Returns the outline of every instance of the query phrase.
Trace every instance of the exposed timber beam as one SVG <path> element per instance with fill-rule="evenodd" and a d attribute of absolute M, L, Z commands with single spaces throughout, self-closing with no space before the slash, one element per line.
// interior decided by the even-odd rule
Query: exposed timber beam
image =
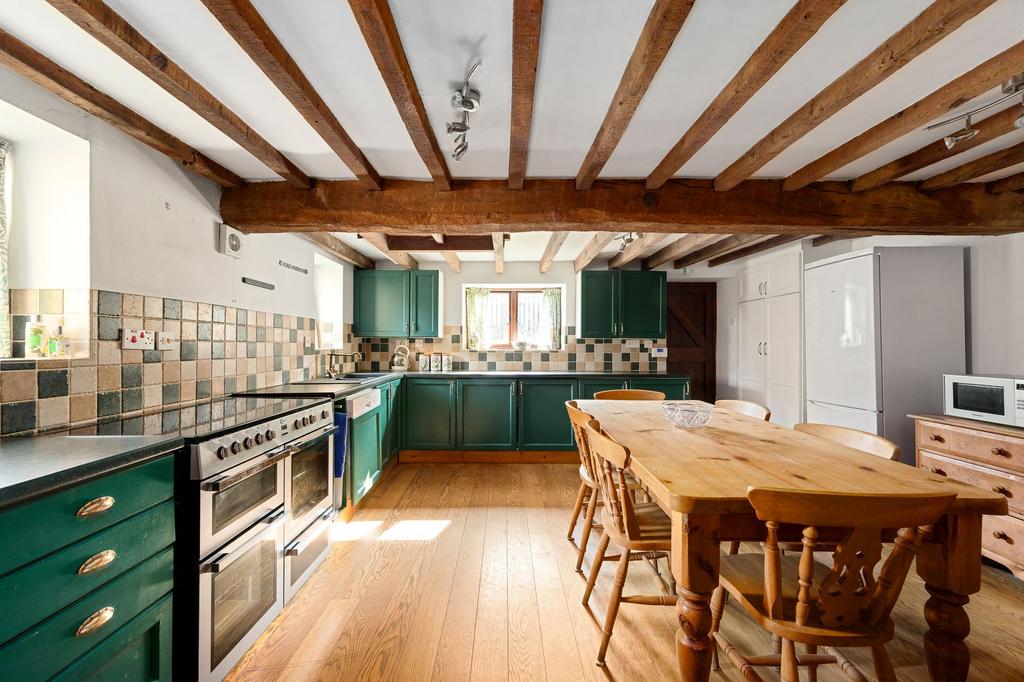
<path fill-rule="evenodd" d="M 710 243 L 721 239 L 722 235 L 714 233 L 695 233 L 693 234 L 684 234 L 674 241 L 663 247 L 653 254 L 643 259 L 641 264 L 642 270 L 650 270 L 682 257 L 705 246 Z"/>
<path fill-rule="evenodd" d="M 504 246 L 505 236 L 501 233 L 492 233 L 492 241 L 495 263 L 495 269 L 497 274 L 502 274 L 504 270 Z"/>
<path fill-rule="evenodd" d="M 179 162 L 186 168 L 212 180 L 223 187 L 241 187 L 246 183 L 243 179 L 109 96 L 103 93 L 4 31 L 0 30 L 0 63 L 45 90 L 60 97 L 151 148 Z"/>
<path fill-rule="evenodd" d="M 597 232 L 578 255 L 574 261 L 574 270 L 578 272 L 586 268 L 615 237 L 617 233 L 611 232 Z"/>
<path fill-rule="evenodd" d="M 442 251 L 441 254 L 448 266 L 456 273 L 461 273 L 461 261 L 456 253 L 452 251 Z"/>
<path fill-rule="evenodd" d="M 1020 115 L 1020 108 L 1013 106 L 972 124 L 972 128 L 979 131 L 972 139 L 959 142 L 950 150 L 942 138 L 922 148 L 871 171 L 850 182 L 851 190 L 858 191 L 873 188 L 902 177 L 908 174 L 967 151 L 1017 129 L 1013 123 Z"/>
<path fill-rule="evenodd" d="M 1007 192 L 1011 192 L 1024 189 L 1024 171 L 992 182 L 988 184 L 988 190 L 994 194 L 998 194 Z"/>
<path fill-rule="evenodd" d="M 539 273 L 545 273 L 549 270 L 568 235 L 568 232 L 560 231 L 556 231 L 551 233 L 550 237 L 541 258 L 539 265 Z"/>
<path fill-rule="evenodd" d="M 543 6 L 543 0 L 513 0 L 512 48 L 512 76 L 508 187 L 515 190 L 522 189 L 525 178 L 532 118 Z"/>
<path fill-rule="evenodd" d="M 249 0 L 203 0 L 206 7 L 309 124 L 367 189 L 381 190 L 381 178 L 349 135 L 299 67 Z"/>
<path fill-rule="evenodd" d="M 392 250 L 387 236 L 379 233 L 372 233 L 364 232 L 359 235 L 377 249 L 390 261 L 395 264 L 406 269 L 415 270 L 419 267 L 418 261 L 405 251 Z"/>
<path fill-rule="evenodd" d="M 678 141 L 646 179 L 646 186 L 650 189 L 660 188 L 730 120 L 736 113 L 818 30 L 830 16 L 844 4 L 846 0 L 798 0 L 728 83 Z"/>
<path fill-rule="evenodd" d="M 1019 73 L 1024 62 L 1024 40 L 970 70 L 932 93 L 800 169 L 785 179 L 783 186 L 786 191 L 799 189 L 858 159 L 907 133 L 912 131 L 991 89 L 1001 85 L 1003 81 Z"/>
<path fill-rule="evenodd" d="M 826 235 L 822 235 L 814 238 L 812 241 L 812 247 L 820 247 L 829 244 L 850 239 L 868 237 L 876 235 L 876 232 L 865 231 L 861 232 L 857 231 L 847 231 L 849 232 L 838 233 Z"/>
<path fill-rule="evenodd" d="M 494 232 L 573 231 L 689 233 L 696 232 L 779 234 L 785 233 L 822 234 L 857 229 L 900 234 L 985 234 L 1023 231 L 1024 197 L 1013 193 L 991 194 L 977 182 L 928 193 L 920 192 L 913 183 L 892 183 L 864 192 L 851 192 L 845 182 L 822 182 L 794 192 L 784 192 L 778 180 L 750 180 L 729 193 L 715 192 L 709 180 L 674 180 L 657 192 L 646 192 L 642 181 L 601 181 L 588 192 L 577 192 L 571 180 L 531 180 L 522 191 L 509 192 L 503 180 L 461 180 L 458 192 L 441 193 L 425 182 L 389 180 L 386 192 L 368 192 L 352 181 L 318 181 L 315 191 L 298 190 L 283 183 L 251 183 L 242 188 L 224 190 L 219 208 L 226 223 L 248 232 L 334 231 L 347 232 L 385 231 L 390 234 L 489 234 Z"/>
<path fill-rule="evenodd" d="M 927 191 L 948 187 L 980 177 L 1024 162 L 1024 143 L 1019 143 L 1010 147 L 999 150 L 944 172 L 928 178 L 918 183 L 921 189 Z"/>
<path fill-rule="evenodd" d="M 641 233 L 634 238 L 634 240 L 621 251 L 609 260 L 609 268 L 617 269 L 625 266 L 639 258 L 647 251 L 661 243 L 671 235 L 663 233 Z"/>
<path fill-rule="evenodd" d="M 308 188 L 311 184 L 309 177 L 214 96 L 179 67 L 101 0 L 47 0 L 50 4 L 70 20 L 235 142 L 295 187 Z"/>
<path fill-rule="evenodd" d="M 332 234 L 323 232 L 319 233 L 301 233 L 306 239 L 320 246 L 333 255 L 357 267 L 365 269 L 374 269 L 375 265 L 373 260 L 353 248 Z"/>
<path fill-rule="evenodd" d="M 716 257 L 709 260 L 708 266 L 713 267 L 747 257 L 802 239 L 805 235 L 777 235 L 760 242 L 752 244 L 746 246 Z"/>
<path fill-rule="evenodd" d="M 631 119 L 684 23 L 692 7 L 694 0 L 656 0 L 639 37 L 597 134 L 576 176 L 576 187 L 581 190 L 589 189 L 610 157 L 626 130 Z"/>
<path fill-rule="evenodd" d="M 452 189 L 452 181 L 442 152 L 434 135 L 401 41 L 388 0 L 349 0 L 349 4 L 370 51 L 415 147 L 430 174 L 436 189 L 447 190 Z"/>
<path fill-rule="evenodd" d="M 715 178 L 715 188 L 721 191 L 730 190 L 746 179 L 816 127 L 872 88 L 880 83 L 994 2 L 994 0 L 936 0 L 911 21 L 791 115 Z"/>
<path fill-rule="evenodd" d="M 493 247 L 491 238 L 487 235 L 455 235 L 447 236 L 444 242 L 439 244 L 431 237 L 419 235 L 391 235 L 386 238 L 391 249 L 401 251 L 430 251 L 434 252 L 451 251 L 461 251 L 465 252 L 474 251 L 482 252 L 491 251 Z"/>
<path fill-rule="evenodd" d="M 757 234 L 747 234 L 743 235 L 730 235 L 716 241 L 702 248 L 697 249 L 684 256 L 673 261 L 673 269 L 679 269 L 688 267 L 722 254 L 741 248 L 750 244 L 764 240 L 769 235 Z"/>

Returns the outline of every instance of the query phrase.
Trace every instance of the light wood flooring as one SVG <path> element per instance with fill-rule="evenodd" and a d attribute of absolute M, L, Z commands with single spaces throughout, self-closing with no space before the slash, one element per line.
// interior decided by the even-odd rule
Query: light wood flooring
<path fill-rule="evenodd" d="M 576 680 L 677 680 L 674 607 L 622 605 L 604 670 L 595 664 L 603 615 L 615 569 L 605 565 L 589 611 L 579 603 L 585 582 L 574 570 L 576 551 L 564 535 L 578 483 L 575 466 L 552 464 L 401 464 L 366 500 L 350 524 L 334 527 L 335 542 L 329 558 L 232 672 L 230 680 Z M 1024 585 L 996 568 L 984 568 L 984 586 L 967 607 L 971 620 L 972 680 L 1024 680 Z M 924 588 L 913 571 L 895 613 L 898 634 L 889 647 L 900 680 L 928 680 L 922 652 Z M 723 631 L 745 651 L 770 652 L 771 640 L 731 604 L 724 615 Z M 638 561 L 631 569 L 626 591 L 654 593 L 659 589 L 651 571 Z M 722 669 L 712 680 L 741 680 L 740 674 L 723 656 Z M 834 667 L 824 667 L 819 680 L 845 680 Z M 865 671 L 872 670 L 868 659 L 855 650 L 849 656 Z M 772 669 L 762 669 L 765 679 L 777 679 Z"/>

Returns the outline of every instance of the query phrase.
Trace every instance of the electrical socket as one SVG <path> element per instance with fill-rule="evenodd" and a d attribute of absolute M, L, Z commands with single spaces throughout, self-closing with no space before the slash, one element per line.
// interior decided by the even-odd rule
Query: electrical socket
<path fill-rule="evenodd" d="M 136 350 L 153 350 L 155 347 L 155 339 L 154 332 L 148 330 L 140 329 L 122 328 L 121 347 L 124 350 L 138 349 Z"/>
<path fill-rule="evenodd" d="M 174 350 L 180 347 L 180 340 L 179 335 L 173 332 L 161 331 L 156 333 L 156 349 L 162 351 Z"/>

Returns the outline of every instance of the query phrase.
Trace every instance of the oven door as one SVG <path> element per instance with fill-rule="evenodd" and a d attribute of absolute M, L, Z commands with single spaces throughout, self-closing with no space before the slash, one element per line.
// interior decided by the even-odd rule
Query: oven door
<path fill-rule="evenodd" d="M 203 680 L 221 680 L 225 676 L 283 608 L 283 529 L 284 511 L 279 509 L 265 517 L 251 529 L 225 547 L 212 558 L 200 564 L 198 616 L 199 622 L 199 662 L 198 679 Z"/>
<path fill-rule="evenodd" d="M 217 477 L 204 481 L 200 485 L 199 513 L 200 517 L 200 558 L 206 557 L 260 519 L 284 504 L 285 472 L 286 461 L 292 450 L 289 446 L 284 446 L 227 470 Z"/>
<path fill-rule="evenodd" d="M 285 547 L 284 587 L 285 595 L 285 604 L 289 602 L 299 589 L 325 560 L 330 549 L 329 532 L 335 517 L 335 510 L 330 506 L 325 509 L 320 509 L 317 518 L 312 525 Z"/>
<path fill-rule="evenodd" d="M 946 415 L 1011 425 L 1015 424 L 1015 382 L 1011 379 L 1005 379 L 994 377 L 981 377 L 945 375 L 944 407 Z"/>
<path fill-rule="evenodd" d="M 328 430 L 309 440 L 293 445 L 285 470 L 285 492 L 284 503 L 287 516 L 285 531 L 286 540 L 292 540 L 317 520 L 324 508 L 333 505 L 333 435 L 335 430 L 333 426 Z"/>

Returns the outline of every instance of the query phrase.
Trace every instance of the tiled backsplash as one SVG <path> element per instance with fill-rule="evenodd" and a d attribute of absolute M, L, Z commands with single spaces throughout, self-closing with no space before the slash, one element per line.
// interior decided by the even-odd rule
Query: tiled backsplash
<path fill-rule="evenodd" d="M 321 374 L 325 368 L 324 357 L 315 351 L 314 319 L 191 301 L 94 290 L 88 296 L 90 315 L 88 357 L 71 359 L 8 360 L 0 363 L 0 434 L 29 433 L 88 423 L 98 418 L 141 414 L 247 389 L 270 386 Z M 119 341 L 121 327 L 180 333 L 180 349 L 164 351 L 121 350 Z"/>
<path fill-rule="evenodd" d="M 575 326 L 568 327 L 565 348 L 559 351 L 469 351 L 462 348 L 462 327 L 449 325 L 444 328 L 445 336 L 438 339 L 355 338 L 356 347 L 364 356 L 359 368 L 364 371 L 379 371 L 388 369 L 391 357 L 398 345 L 407 345 L 410 349 L 411 369 L 416 369 L 416 357 L 422 353 L 438 353 L 452 355 L 452 370 L 473 371 L 590 371 L 654 373 L 666 373 L 666 357 L 654 358 L 650 349 L 667 347 L 665 339 L 580 339 L 575 336 Z"/>

